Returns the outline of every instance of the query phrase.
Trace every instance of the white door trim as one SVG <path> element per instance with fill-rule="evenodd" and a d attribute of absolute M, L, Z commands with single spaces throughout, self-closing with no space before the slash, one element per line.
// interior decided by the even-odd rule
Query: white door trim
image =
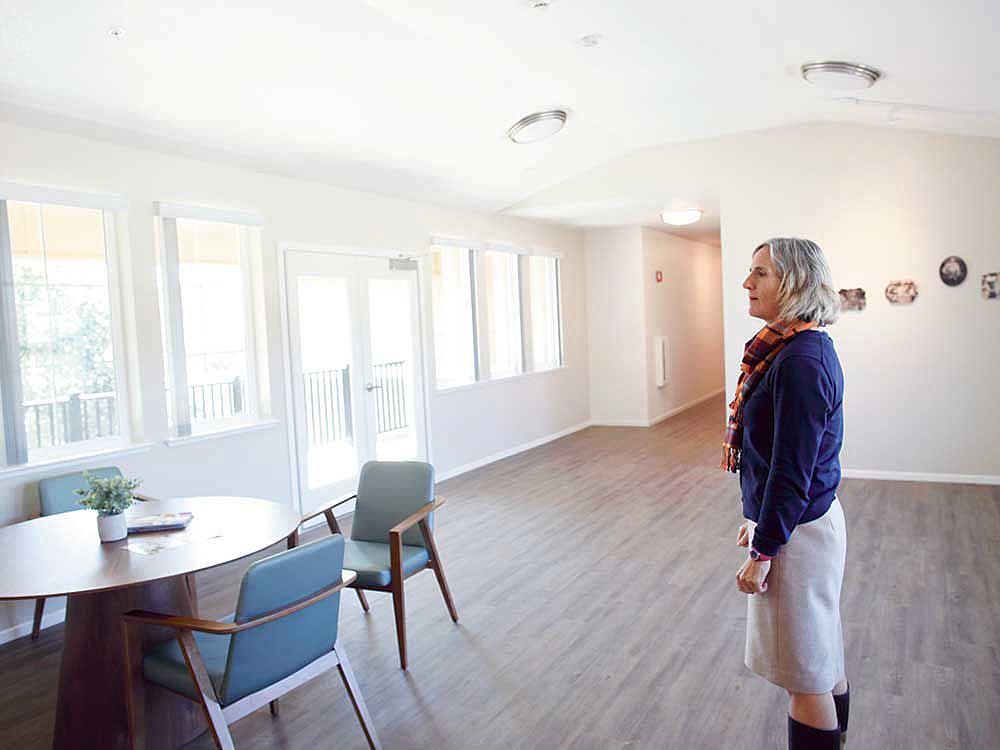
<path fill-rule="evenodd" d="M 278 242 L 279 298 L 281 325 L 281 343 L 288 442 L 288 460 L 293 501 L 301 514 L 303 510 L 298 455 L 298 440 L 295 416 L 291 355 L 291 324 L 288 310 L 287 265 L 288 254 L 292 252 L 376 258 L 412 258 L 418 261 L 417 275 L 417 332 L 416 341 L 418 361 L 415 366 L 421 374 L 423 438 L 429 462 L 433 462 L 431 435 L 429 401 L 431 393 L 427 361 L 428 314 L 429 294 L 426 293 L 424 252 L 419 255 L 393 250 L 347 246 L 326 246 L 292 242 Z M 342 505 L 337 511 L 342 515 L 353 512 L 354 502 Z"/>

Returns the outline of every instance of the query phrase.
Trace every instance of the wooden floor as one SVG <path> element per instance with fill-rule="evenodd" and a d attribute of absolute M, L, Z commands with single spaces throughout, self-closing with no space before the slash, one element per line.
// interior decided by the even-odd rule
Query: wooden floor
<path fill-rule="evenodd" d="M 429 571 L 407 582 L 411 669 L 398 669 L 391 604 L 385 595 L 371 594 L 372 613 L 364 616 L 354 596 L 343 597 L 342 637 L 386 750 L 500 748 L 565 750 L 784 748 L 786 699 L 782 691 L 749 674 L 742 663 L 746 604 L 732 582 L 744 553 L 734 545 L 739 511 L 737 480 L 716 469 L 723 406 L 720 400 L 678 416 L 652 429 L 592 428 L 446 482 L 438 490 L 449 502 L 438 519 L 438 542 L 462 620 L 453 626 Z M 848 480 L 840 491 L 848 522 L 849 547 L 843 606 L 852 702 L 850 747 L 878 749 L 1000 748 L 1000 487 Z M 330 672 L 282 700 L 280 719 L 262 709 L 233 726 L 239 749 L 362 750 L 366 746 L 338 677 Z M 0 748 L 46 748 L 50 741 L 62 629 L 54 626 L 36 644 L 25 639 L 0 647 Z M 203 612 L 216 616 L 231 611 L 243 563 L 198 576 Z M 200 740 L 190 748 L 212 747 Z"/>

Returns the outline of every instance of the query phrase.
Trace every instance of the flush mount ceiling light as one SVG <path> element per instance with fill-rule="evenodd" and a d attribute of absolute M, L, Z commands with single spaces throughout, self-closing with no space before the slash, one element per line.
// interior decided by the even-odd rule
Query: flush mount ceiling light
<path fill-rule="evenodd" d="M 703 213 L 701 209 L 684 209 L 680 210 L 675 210 L 663 211 L 661 215 L 662 221 L 667 224 L 677 226 L 682 226 L 695 223 L 701 219 Z"/>
<path fill-rule="evenodd" d="M 819 61 L 802 64 L 801 69 L 802 77 L 808 82 L 823 88 L 845 91 L 850 90 L 861 90 L 869 88 L 877 82 L 882 76 L 882 72 L 870 66 L 840 61 Z"/>
<path fill-rule="evenodd" d="M 557 133 L 563 128 L 567 119 L 567 112 L 563 110 L 550 110 L 531 114 L 521 119 L 508 129 L 507 134 L 508 138 L 515 143 L 522 144 L 531 143 L 541 140 Z"/>

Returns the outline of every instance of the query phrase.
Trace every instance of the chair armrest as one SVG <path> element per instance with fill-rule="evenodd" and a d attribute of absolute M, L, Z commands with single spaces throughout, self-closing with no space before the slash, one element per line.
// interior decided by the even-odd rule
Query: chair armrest
<path fill-rule="evenodd" d="M 426 518 L 432 512 L 443 505 L 446 500 L 443 498 L 436 498 L 431 502 L 390 529 L 389 533 L 390 537 L 400 535 L 407 530 Z"/>
<path fill-rule="evenodd" d="M 171 628 L 178 631 L 194 631 L 218 635 L 232 634 L 255 628 L 299 611 L 333 595 L 353 583 L 358 575 L 353 571 L 344 569 L 340 582 L 308 596 L 280 609 L 269 612 L 248 621 L 229 623 L 177 616 L 139 610 L 133 610 L 122 615 L 124 621 Z"/>
<path fill-rule="evenodd" d="M 171 628 L 175 630 L 190 630 L 212 634 L 224 635 L 231 632 L 232 624 L 196 618 L 191 618 L 141 610 L 133 610 L 123 614 L 122 619 L 127 622 Z"/>
<path fill-rule="evenodd" d="M 306 522 L 324 514 L 328 511 L 345 503 L 356 498 L 357 494 L 355 493 L 334 501 L 321 507 L 308 515 L 302 517 L 300 524 Z"/>

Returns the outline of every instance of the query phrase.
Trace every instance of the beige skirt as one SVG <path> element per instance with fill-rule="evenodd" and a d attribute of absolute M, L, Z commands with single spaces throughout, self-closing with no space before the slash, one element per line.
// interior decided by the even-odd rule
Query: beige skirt
<path fill-rule="evenodd" d="M 836 683 L 845 677 L 843 635 L 840 614 L 840 599 L 846 556 L 846 525 L 840 501 L 835 499 L 828 511 L 819 518 L 797 526 L 778 556 L 772 562 L 767 579 L 768 589 L 765 593 L 748 596 L 748 613 L 745 663 L 751 670 L 771 682 L 792 692 L 820 694 L 831 691 Z M 756 524 L 750 521 L 751 538 Z"/>

